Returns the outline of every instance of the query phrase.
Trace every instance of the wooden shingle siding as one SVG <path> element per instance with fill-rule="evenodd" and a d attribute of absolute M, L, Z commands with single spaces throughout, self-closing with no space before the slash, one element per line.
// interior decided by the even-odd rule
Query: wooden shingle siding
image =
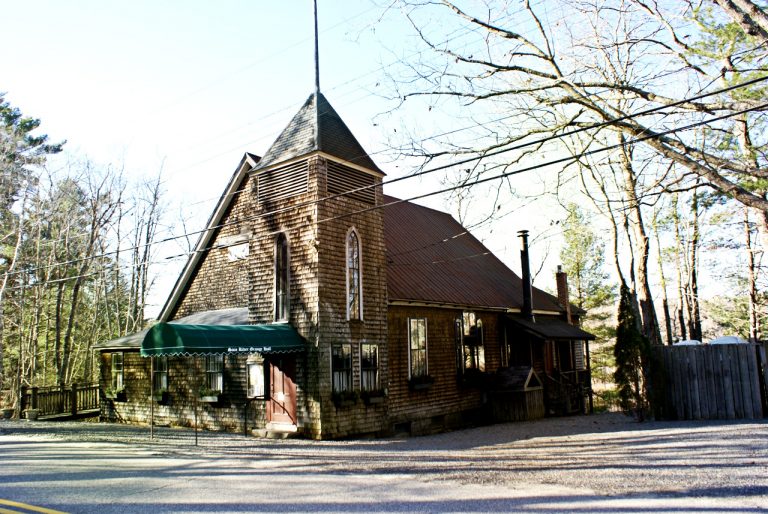
<path fill-rule="evenodd" d="M 331 399 L 331 345 L 335 343 L 348 343 L 352 345 L 353 372 L 353 390 L 360 391 L 360 343 L 378 344 L 379 350 L 379 371 L 380 383 L 384 388 L 388 382 L 386 270 L 382 212 L 378 210 L 366 212 L 356 212 L 370 207 L 367 203 L 353 198 L 340 197 L 317 205 L 319 222 L 317 229 L 320 292 L 319 299 L 319 324 L 321 328 L 317 354 L 318 384 L 323 410 L 323 433 L 335 437 L 363 433 L 377 433 L 387 429 L 386 405 L 365 405 L 361 400 L 352 406 L 336 408 Z M 362 320 L 347 320 L 346 293 L 346 239 L 351 228 L 357 231 L 361 250 Z M 328 162 L 321 158 L 319 163 L 323 171 Z M 369 190 L 380 196 L 380 188 Z M 330 175 L 327 185 L 321 181 L 320 186 L 330 187 Z"/>
<path fill-rule="evenodd" d="M 297 411 L 299 430 L 309 437 L 319 437 L 321 432 L 318 396 L 316 381 L 316 349 L 314 345 L 318 332 L 318 253 L 316 232 L 317 206 L 311 201 L 317 198 L 318 171 L 316 159 L 309 159 L 305 164 L 308 176 L 307 192 L 286 198 L 259 202 L 253 207 L 252 236 L 249 263 L 249 278 L 251 286 L 248 302 L 250 322 L 256 324 L 275 322 L 275 244 L 280 233 L 287 237 L 289 256 L 289 272 L 290 322 L 308 343 L 306 354 L 297 355 L 296 365 Z"/>
<path fill-rule="evenodd" d="M 389 311 L 389 354 L 390 392 L 389 415 L 393 424 L 397 425 L 404 422 L 411 423 L 411 432 L 419 433 L 442 429 L 471 422 L 471 416 L 483 417 L 484 399 L 479 389 L 462 382 L 457 371 L 454 320 L 462 315 L 462 311 L 437 308 L 390 306 Z M 409 388 L 408 351 L 408 318 L 427 318 L 427 333 L 428 373 L 435 381 L 428 390 L 413 391 Z M 483 320 L 486 371 L 494 371 L 501 365 L 501 349 L 499 341 L 499 318 L 497 313 L 474 311 L 479 319 Z"/>
<path fill-rule="evenodd" d="M 247 176 L 239 186 L 230 206 L 227 210 L 209 246 L 187 288 L 182 294 L 172 318 L 176 319 L 197 312 L 247 306 L 250 288 L 248 273 L 249 259 L 231 260 L 229 256 L 229 241 L 242 239 L 242 235 L 250 231 L 251 223 L 249 218 L 253 213 L 253 200 L 250 190 Z"/>
<path fill-rule="evenodd" d="M 200 385 L 205 379 L 202 357 L 168 357 L 169 401 L 165 405 L 154 403 L 154 421 L 157 426 L 195 427 L 195 401 Z M 245 384 L 245 356 L 225 356 L 224 375 L 224 390 L 220 402 L 213 404 L 197 401 L 198 428 L 210 430 L 238 432 L 244 429 L 246 397 Z M 127 400 L 123 402 L 102 398 L 101 415 L 103 421 L 127 423 L 148 423 L 150 419 L 151 404 L 150 395 L 150 359 L 141 357 L 138 351 L 124 352 L 124 382 Z M 264 426 L 265 410 L 263 402 L 253 401 L 248 403 L 247 416 L 248 427 Z M 101 353 L 101 384 L 109 384 L 111 379 L 111 353 Z"/>

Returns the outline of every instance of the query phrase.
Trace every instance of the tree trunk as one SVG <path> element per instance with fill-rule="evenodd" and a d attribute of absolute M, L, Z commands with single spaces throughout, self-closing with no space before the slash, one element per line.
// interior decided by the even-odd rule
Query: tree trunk
<path fill-rule="evenodd" d="M 760 336 L 760 332 L 758 322 L 758 302 L 757 279 L 754 250 L 752 240 L 749 212 L 748 208 L 744 208 L 744 219 L 745 241 L 748 263 L 748 270 L 749 308 L 749 337 L 752 341 L 757 342 Z"/>
<path fill-rule="evenodd" d="M 685 291 L 686 287 L 683 278 L 683 271 L 684 261 L 682 258 L 683 240 L 681 232 L 680 221 L 678 206 L 678 195 L 676 192 L 672 197 L 672 214 L 675 232 L 675 259 L 678 296 L 676 314 L 676 318 L 680 332 L 680 340 L 688 340 L 685 319 L 684 313 L 685 299 Z"/>
<path fill-rule="evenodd" d="M 9 264 L 0 287 L 0 390 L 4 389 L 3 381 L 5 372 L 3 363 L 4 361 L 4 323 L 5 315 L 4 311 L 5 299 L 5 295 L 9 282 L 10 277 L 15 273 L 23 240 L 23 215 L 25 211 L 25 205 L 27 198 L 27 189 L 25 187 L 21 202 L 21 210 L 18 217 L 18 222 L 17 235 L 12 259 Z"/>
<path fill-rule="evenodd" d="M 54 349 L 55 361 L 57 384 L 62 385 L 64 382 L 64 374 L 62 354 L 62 332 L 61 328 L 62 320 L 62 305 L 63 301 L 64 281 L 57 283 L 57 290 L 55 306 L 55 326 Z"/>
<path fill-rule="evenodd" d="M 761 40 L 763 44 L 768 44 L 768 17 L 760 7 L 750 0 L 712 0 L 716 3 L 748 34 Z"/>
<path fill-rule="evenodd" d="M 654 211 L 652 219 L 652 226 L 655 237 L 657 252 L 659 271 L 660 280 L 662 291 L 662 299 L 663 311 L 666 333 L 667 345 L 672 345 L 673 341 L 672 328 L 669 309 L 669 305 L 667 293 L 667 286 L 664 272 L 662 252 L 657 219 L 658 212 Z"/>
<path fill-rule="evenodd" d="M 650 250 L 650 243 L 644 224 L 640 201 L 637 196 L 637 181 L 632 164 L 630 152 L 625 138 L 622 134 L 619 139 L 622 145 L 621 157 L 625 183 L 625 191 L 628 201 L 638 255 L 637 264 L 638 301 L 641 315 L 642 332 L 652 344 L 662 344 L 657 318 L 648 279 L 648 262 Z"/>
<path fill-rule="evenodd" d="M 688 304 L 689 306 L 689 324 L 688 328 L 691 339 L 702 341 L 702 333 L 698 292 L 697 269 L 698 264 L 699 228 L 699 208 L 698 193 L 694 193 L 691 202 L 693 230 L 690 245 L 689 270 Z"/>

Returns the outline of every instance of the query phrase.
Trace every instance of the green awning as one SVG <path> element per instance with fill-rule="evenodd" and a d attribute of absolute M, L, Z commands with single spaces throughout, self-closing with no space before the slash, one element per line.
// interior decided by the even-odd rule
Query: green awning
<path fill-rule="evenodd" d="M 141 344 L 141 355 L 145 357 L 177 355 L 198 355 L 232 353 L 259 353 L 266 354 L 299 352 L 305 349 L 304 340 L 290 324 L 250 325 L 196 325 L 169 323 L 158 323 L 148 331 Z"/>

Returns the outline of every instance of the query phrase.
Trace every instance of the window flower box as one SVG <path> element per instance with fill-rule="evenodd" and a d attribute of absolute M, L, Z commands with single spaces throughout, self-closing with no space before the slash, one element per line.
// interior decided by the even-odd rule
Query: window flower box
<path fill-rule="evenodd" d="M 105 396 L 107 399 L 119 402 L 125 402 L 127 398 L 125 389 L 123 388 L 116 389 L 110 388 L 105 389 Z"/>
<path fill-rule="evenodd" d="M 169 392 L 166 389 L 161 391 L 155 391 L 150 398 L 151 401 L 154 401 L 161 405 L 165 405 L 169 402 L 170 398 Z"/>
<path fill-rule="evenodd" d="M 221 391 L 216 390 L 212 389 L 202 388 L 199 391 L 199 401 L 206 403 L 218 403 L 221 395 Z"/>
<path fill-rule="evenodd" d="M 475 388 L 486 389 L 488 385 L 489 379 L 487 374 L 483 371 L 476 369 L 471 368 L 465 370 L 462 379 L 462 384 L 466 387 L 471 388 Z"/>
<path fill-rule="evenodd" d="M 384 404 L 386 397 L 386 390 L 371 390 L 369 391 L 364 391 L 361 393 L 361 397 L 366 405 L 371 405 Z"/>
<path fill-rule="evenodd" d="M 434 383 L 434 378 L 429 375 L 424 375 L 420 376 L 414 376 L 409 379 L 409 389 L 412 391 L 426 391 L 430 389 Z"/>
<path fill-rule="evenodd" d="M 358 400 L 359 394 L 355 391 L 343 391 L 339 392 L 334 392 L 332 395 L 332 400 L 337 408 L 350 407 L 356 404 Z"/>

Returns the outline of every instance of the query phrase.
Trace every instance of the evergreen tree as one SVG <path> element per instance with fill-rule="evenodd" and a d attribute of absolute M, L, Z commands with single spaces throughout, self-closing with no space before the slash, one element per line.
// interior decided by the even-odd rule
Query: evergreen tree
<path fill-rule="evenodd" d="M 604 271 L 605 251 L 605 244 L 590 225 L 584 212 L 576 203 L 571 203 L 566 206 L 567 216 L 563 222 L 564 245 L 560 253 L 560 260 L 564 270 L 568 275 L 570 291 L 574 304 L 588 312 L 581 318 L 582 326 L 598 338 L 591 347 L 590 362 L 593 383 L 596 387 L 598 397 L 607 399 L 612 396 L 613 382 L 612 371 L 614 367 L 612 342 L 615 335 L 615 326 L 608 320 L 612 317 L 613 309 L 608 307 L 614 305 L 616 295 L 615 286 L 609 282 L 608 274 Z"/>
<path fill-rule="evenodd" d="M 2 276 L 0 280 L 0 389 L 4 388 L 5 371 L 3 366 L 5 345 L 4 332 L 4 307 L 7 288 L 13 284 L 11 274 L 16 267 L 20 249 L 24 240 L 24 203 L 30 190 L 36 186 L 37 178 L 32 167 L 43 163 L 48 155 L 60 152 L 63 143 L 55 144 L 48 143 L 48 135 L 33 135 L 32 132 L 39 127 L 41 120 L 23 116 L 19 109 L 11 106 L 0 92 L 0 272 Z M 18 201 L 22 211 L 17 214 L 12 211 Z"/>
<path fill-rule="evenodd" d="M 639 329 L 639 323 L 633 304 L 632 294 L 626 284 L 622 284 L 620 291 L 620 298 L 614 355 L 616 363 L 616 369 L 614 373 L 614 379 L 617 386 L 621 407 L 626 412 L 634 412 L 640 420 L 644 419 L 647 403 L 647 396 L 645 379 L 647 362 L 650 350 L 650 344 L 647 338 L 642 335 Z"/>
<path fill-rule="evenodd" d="M 560 253 L 560 259 L 564 270 L 568 275 L 571 292 L 575 297 L 574 302 L 579 308 L 588 310 L 602 307 L 613 302 L 615 295 L 615 287 L 608 283 L 608 275 L 603 269 L 605 259 L 604 254 L 605 247 L 604 243 L 596 234 L 588 222 L 584 213 L 576 203 L 569 203 L 566 208 L 568 213 L 563 225 L 564 245 Z"/>

